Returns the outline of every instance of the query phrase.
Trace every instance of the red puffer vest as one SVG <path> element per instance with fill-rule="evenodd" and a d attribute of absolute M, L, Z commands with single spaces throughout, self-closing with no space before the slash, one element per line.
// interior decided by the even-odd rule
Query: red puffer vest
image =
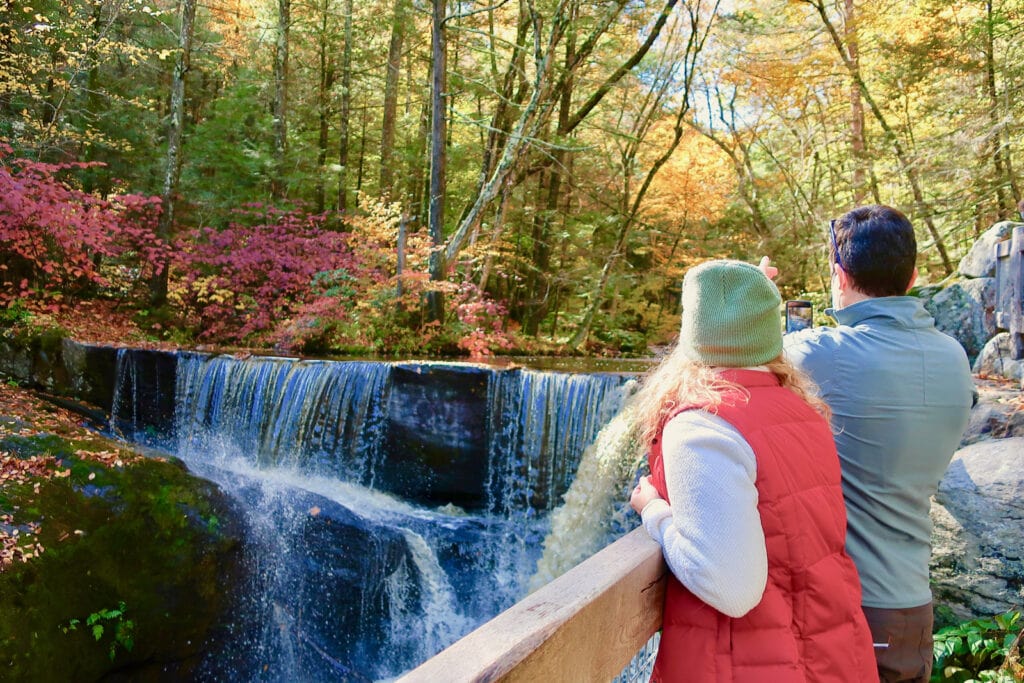
<path fill-rule="evenodd" d="M 730 392 L 716 413 L 739 431 L 755 453 L 758 506 L 767 545 L 768 579 L 762 601 L 742 618 L 730 618 L 698 599 L 671 574 L 668 581 L 662 637 L 651 681 L 698 683 L 752 682 L 765 683 L 815 682 L 856 683 L 878 680 L 870 633 L 861 609 L 861 589 L 856 569 L 844 549 L 846 518 L 840 483 L 840 467 L 829 426 L 808 404 L 780 384 L 774 374 L 753 370 L 728 370 L 723 377 L 747 390 Z M 653 442 L 649 457 L 654 486 L 668 500 L 660 440 Z"/>

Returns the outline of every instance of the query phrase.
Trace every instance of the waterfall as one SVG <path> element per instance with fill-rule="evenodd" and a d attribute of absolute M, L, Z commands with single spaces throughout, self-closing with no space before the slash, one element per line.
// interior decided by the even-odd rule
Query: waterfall
<path fill-rule="evenodd" d="M 180 357 L 177 378 L 177 420 L 178 450 L 181 454 L 204 448 L 211 435 L 228 440 L 239 452 L 251 454 L 260 465 L 290 467 L 314 474 L 327 474 L 373 486 L 375 468 L 380 464 L 382 439 L 386 417 L 386 396 L 391 366 L 383 363 L 303 361 L 275 358 L 252 358 L 242 361 L 226 356 L 210 358 L 196 354 L 185 354 Z"/>
<path fill-rule="evenodd" d="M 193 472 L 216 483 L 245 509 L 250 559 L 248 584 L 236 587 L 245 597 L 218 651 L 204 662 L 203 674 L 211 679 L 310 680 L 337 679 L 359 681 L 388 679 L 410 669 L 521 598 L 538 564 L 545 535 L 562 560 L 609 537 L 605 524 L 589 537 L 582 531 L 585 512 L 567 525 L 565 509 L 578 506 L 580 480 L 599 463 L 598 476 L 606 478 L 615 447 L 585 448 L 620 409 L 628 389 L 621 375 L 505 370 L 463 365 L 323 361 L 270 357 L 239 358 L 191 353 L 163 354 L 157 363 L 143 352 L 119 352 L 113 418 L 128 438 L 142 438 L 155 415 L 172 421 L 173 430 L 163 435 L 162 447 L 183 459 Z M 168 407 L 149 400 L 143 374 L 162 367 L 164 385 L 176 387 Z M 466 510 L 451 504 L 452 481 L 478 489 L 465 492 Z M 568 529 L 576 538 L 554 543 Z M 421 495 L 430 482 L 434 497 Z M 605 444 L 611 424 L 597 441 Z"/>
<path fill-rule="evenodd" d="M 137 411 L 138 401 L 138 375 L 136 365 L 130 355 L 131 349 L 121 348 L 116 351 L 115 372 L 116 378 L 111 408 L 112 422 L 115 431 L 125 434 L 129 438 L 136 439 L 139 431 Z"/>
<path fill-rule="evenodd" d="M 489 467 L 488 495 L 492 510 L 509 515 L 521 511 L 531 514 L 546 513 L 557 506 L 560 498 L 574 478 L 584 448 L 593 441 L 598 432 L 621 408 L 624 396 L 623 377 L 611 374 L 575 374 L 518 370 L 498 374 L 490 384 L 488 398 L 491 408 L 490 442 L 488 447 Z"/>

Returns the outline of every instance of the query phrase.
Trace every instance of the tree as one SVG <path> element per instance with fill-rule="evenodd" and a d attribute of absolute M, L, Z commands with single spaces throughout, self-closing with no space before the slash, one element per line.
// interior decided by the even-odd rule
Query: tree
<path fill-rule="evenodd" d="M 937 250 L 947 275 L 952 274 L 953 266 L 947 252 L 943 238 L 938 231 L 934 222 L 932 210 L 925 199 L 918 174 L 897 133 L 890 124 L 869 90 L 858 65 L 851 57 L 827 11 L 822 0 L 802 0 L 813 7 L 817 12 L 842 62 L 881 128 L 893 150 L 912 192 L 915 208 L 919 216 L 923 220 Z"/>
<path fill-rule="evenodd" d="M 589 297 L 587 308 L 582 320 L 569 342 L 570 348 L 576 349 L 588 338 L 595 314 L 603 302 L 605 291 L 614 268 L 623 253 L 627 238 L 637 219 L 645 197 L 659 171 L 668 162 L 681 141 L 690 104 L 690 90 L 692 86 L 696 62 L 709 36 L 716 17 L 720 3 L 716 0 L 706 8 L 701 0 L 689 0 L 685 5 L 687 38 L 679 66 L 681 82 L 677 85 L 681 91 L 677 96 L 675 117 L 671 141 L 649 167 L 635 196 L 629 202 L 628 189 L 624 196 L 624 209 L 618 218 L 619 225 L 614 245 L 607 257 Z M 627 146 L 625 156 L 629 164 L 636 153 L 636 143 Z M 662 94 L 652 89 L 654 96 L 652 110 L 659 108 Z M 657 87 L 666 89 L 671 79 L 666 79 Z M 644 138 L 638 129 L 633 137 L 637 139 Z M 649 129 L 649 123 L 644 122 L 641 127 Z"/>
<path fill-rule="evenodd" d="M 273 65 L 274 69 L 273 111 L 274 117 L 274 149 L 277 166 L 271 180 L 271 195 L 276 201 L 285 197 L 285 172 L 287 168 L 288 138 L 289 51 L 290 47 L 291 9 L 291 0 L 278 0 L 277 26 Z"/>
<path fill-rule="evenodd" d="M 170 107 L 167 135 L 167 147 L 163 186 L 161 195 L 162 209 L 157 229 L 157 237 L 165 243 L 170 243 L 172 227 L 174 223 L 174 206 L 181 172 L 183 148 L 183 130 L 185 122 L 185 83 L 190 68 L 197 0 L 181 0 L 178 39 L 178 50 L 171 84 Z M 151 287 L 151 305 L 161 306 L 166 302 L 168 283 L 168 269 L 165 264 L 154 276 Z"/>
<path fill-rule="evenodd" d="M 390 196 L 393 190 L 394 164 L 393 157 L 395 138 L 395 127 L 398 97 L 398 85 L 402 54 L 402 49 L 406 28 L 406 16 L 408 0 L 395 0 L 391 28 L 391 34 L 388 53 L 384 93 L 380 161 L 380 191 L 382 196 Z"/>

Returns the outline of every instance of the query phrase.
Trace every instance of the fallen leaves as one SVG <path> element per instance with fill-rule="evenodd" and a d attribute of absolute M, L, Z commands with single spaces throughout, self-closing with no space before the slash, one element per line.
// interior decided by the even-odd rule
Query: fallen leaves
<path fill-rule="evenodd" d="M 86 446 L 74 450 L 75 457 L 84 462 L 91 462 L 110 468 L 124 466 L 144 457 L 131 451 L 111 448 L 109 442 L 83 426 L 78 415 L 66 409 L 52 405 L 30 392 L 13 385 L 0 384 L 0 419 L 0 440 L 10 436 L 30 437 L 42 434 L 55 434 Z M 21 457 L 0 449 L 0 490 L 8 486 L 31 485 L 34 494 L 39 495 L 41 481 L 48 479 L 70 480 L 73 470 L 63 461 L 50 454 Z M 44 547 L 36 540 L 40 527 L 37 522 L 17 523 L 13 512 L 0 512 L 0 573 L 17 562 L 26 562 L 44 553 Z M 91 471 L 86 478 L 92 482 L 97 474 Z M 84 532 L 74 531 L 79 537 Z"/>
<path fill-rule="evenodd" d="M 0 573 L 15 562 L 25 562 L 42 554 L 45 549 L 41 544 L 32 538 L 38 534 L 39 524 L 32 523 L 22 526 L 16 526 L 12 515 L 6 514 L 0 514 Z"/>

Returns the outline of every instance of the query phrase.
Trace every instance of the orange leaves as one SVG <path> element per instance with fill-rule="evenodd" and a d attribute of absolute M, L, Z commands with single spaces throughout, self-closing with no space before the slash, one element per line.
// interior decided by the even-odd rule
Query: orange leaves
<path fill-rule="evenodd" d="M 718 220 L 723 214 L 736 185 L 735 175 L 727 155 L 710 141 L 693 131 L 686 131 L 678 148 L 656 177 L 644 205 L 645 219 L 664 225 L 663 238 L 657 241 L 663 246 L 674 242 L 676 236 L 699 240 L 706 224 Z M 659 129 L 652 134 L 655 148 L 659 139 L 667 132 Z M 660 257 L 655 248 L 655 260 Z"/>
<path fill-rule="evenodd" d="M 6 485 L 10 483 L 21 484 L 27 483 L 33 478 L 47 478 L 53 476 L 66 476 L 70 474 L 70 470 L 66 470 L 67 474 L 60 474 L 57 469 L 57 460 L 51 456 L 35 456 L 25 459 L 0 451 L 0 485 Z"/>

